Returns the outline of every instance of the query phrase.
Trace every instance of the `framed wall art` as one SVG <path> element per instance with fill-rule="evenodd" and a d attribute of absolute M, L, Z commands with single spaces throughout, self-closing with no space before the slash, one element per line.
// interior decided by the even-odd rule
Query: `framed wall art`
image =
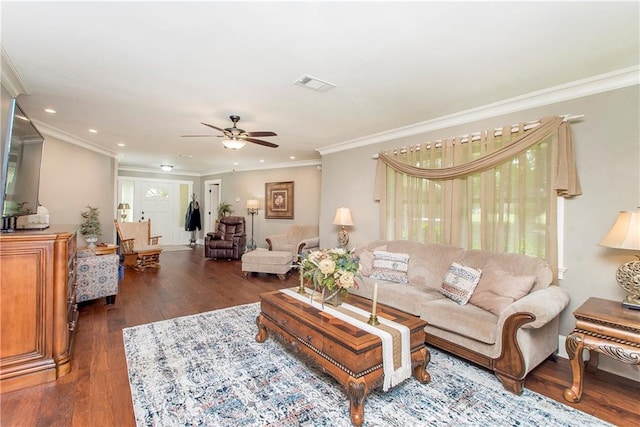
<path fill-rule="evenodd" d="M 294 181 L 286 182 L 265 183 L 265 218 L 270 219 L 294 219 Z"/>

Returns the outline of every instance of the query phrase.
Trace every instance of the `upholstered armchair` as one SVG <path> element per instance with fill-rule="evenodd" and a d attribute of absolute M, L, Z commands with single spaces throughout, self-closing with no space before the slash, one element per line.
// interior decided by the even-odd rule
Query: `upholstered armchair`
<path fill-rule="evenodd" d="M 297 225 L 292 225 L 285 233 L 275 234 L 266 237 L 269 251 L 290 251 L 295 259 L 304 252 L 319 249 L 319 227 L 315 225 L 307 225 L 303 226 Z"/>
<path fill-rule="evenodd" d="M 96 255 L 89 251 L 83 251 L 78 253 L 76 260 L 76 302 L 81 302 L 106 297 L 106 304 L 113 304 L 119 291 L 119 285 L 120 273 L 119 264 L 120 256 L 116 254 Z"/>
<path fill-rule="evenodd" d="M 225 216 L 220 219 L 216 231 L 207 233 L 204 243 L 205 257 L 214 258 L 240 259 L 245 250 L 246 242 L 245 218 L 240 216 Z"/>

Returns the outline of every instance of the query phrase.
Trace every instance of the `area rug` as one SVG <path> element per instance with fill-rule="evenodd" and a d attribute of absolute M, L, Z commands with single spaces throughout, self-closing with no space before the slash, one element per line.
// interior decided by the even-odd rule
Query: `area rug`
<path fill-rule="evenodd" d="M 326 374 L 307 366 L 271 337 L 261 344 L 254 341 L 257 330 L 255 319 L 259 312 L 259 304 L 255 303 L 123 329 L 126 358 L 137 426 L 350 426 L 348 398 L 339 384 Z M 526 389 L 520 397 L 504 390 L 497 378 L 490 373 L 435 349 L 430 349 L 432 356 L 428 369 L 433 380 L 426 385 L 412 378 L 384 393 L 379 389 L 370 393 L 365 401 L 364 426 L 582 426 L 596 426 L 609 425 L 596 418 Z"/>

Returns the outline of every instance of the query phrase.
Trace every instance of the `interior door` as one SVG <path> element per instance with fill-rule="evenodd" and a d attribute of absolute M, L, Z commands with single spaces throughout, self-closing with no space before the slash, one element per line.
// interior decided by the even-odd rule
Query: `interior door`
<path fill-rule="evenodd" d="M 172 225 L 172 214 L 174 205 L 178 203 L 178 197 L 176 185 L 170 182 L 154 181 L 138 181 L 136 184 L 136 211 L 134 214 L 134 220 L 140 220 L 145 221 L 151 218 L 151 232 L 152 236 L 162 236 L 159 244 L 168 245 L 183 243 L 176 240 L 175 226 Z"/>

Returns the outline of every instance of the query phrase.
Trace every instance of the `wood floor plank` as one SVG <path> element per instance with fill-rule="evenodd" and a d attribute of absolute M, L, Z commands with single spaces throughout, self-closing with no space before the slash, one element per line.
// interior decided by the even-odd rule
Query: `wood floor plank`
<path fill-rule="evenodd" d="M 254 274 L 245 279 L 242 275 L 240 261 L 212 260 L 204 258 L 203 248 L 199 246 L 191 251 L 166 252 L 161 255 L 161 269 L 142 272 L 128 270 L 120 284 L 120 292 L 114 305 L 106 305 L 104 299 L 91 301 L 81 306 L 71 373 L 54 382 L 0 395 L 0 426 L 111 426 L 134 427 L 135 423 L 122 337 L 122 328 L 259 301 L 259 293 L 298 285 L 298 275 L 294 272 L 283 282 L 274 275 Z M 622 426 L 640 425 L 640 419 L 637 413 L 637 398 L 640 394 L 640 384 L 602 371 L 586 373 L 582 402 L 571 404 L 563 399 L 562 392 L 571 384 L 571 372 L 568 360 L 559 358 L 558 362 L 546 361 L 527 376 L 525 387 L 614 424 Z"/>

